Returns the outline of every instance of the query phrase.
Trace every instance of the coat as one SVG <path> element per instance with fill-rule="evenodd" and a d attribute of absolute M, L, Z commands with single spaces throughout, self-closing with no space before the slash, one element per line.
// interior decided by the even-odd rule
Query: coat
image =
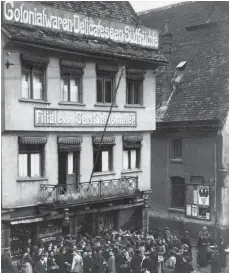
<path fill-rule="evenodd" d="M 147 269 L 145 270 L 150 271 L 150 273 L 154 272 L 153 271 L 153 262 L 150 258 L 148 259 L 144 259 L 142 263 L 142 269 Z"/>
<path fill-rule="evenodd" d="M 137 254 L 138 255 L 134 255 L 131 261 L 130 267 L 133 272 L 134 273 L 140 273 L 141 271 L 142 258 L 141 255 Z"/>
<path fill-rule="evenodd" d="M 34 269 L 34 273 L 46 273 L 47 272 L 46 269 L 45 264 L 40 261 L 38 261 L 35 265 Z"/>
<path fill-rule="evenodd" d="M 6 254 L 3 254 L 1 258 L 1 272 L 4 273 L 14 273 L 15 271 L 15 269 L 12 263 L 12 260 L 10 256 Z"/>
<path fill-rule="evenodd" d="M 78 273 L 82 273 L 83 271 L 83 261 L 82 257 L 78 254 L 74 256 L 72 262 L 72 267 L 71 265 L 72 272 Z"/>
<path fill-rule="evenodd" d="M 86 256 L 83 260 L 83 269 L 84 273 L 91 273 L 89 272 L 94 273 L 95 271 L 95 263 L 93 258 L 88 256 Z"/>
<path fill-rule="evenodd" d="M 110 258 L 108 260 L 108 273 L 116 273 L 115 261 L 115 257 L 114 256 L 110 256 Z"/>
<path fill-rule="evenodd" d="M 98 273 L 103 273 L 104 271 L 104 263 L 103 265 L 104 260 L 103 256 L 99 253 L 96 253 L 96 255 L 94 255 L 95 268 L 95 272 Z"/>

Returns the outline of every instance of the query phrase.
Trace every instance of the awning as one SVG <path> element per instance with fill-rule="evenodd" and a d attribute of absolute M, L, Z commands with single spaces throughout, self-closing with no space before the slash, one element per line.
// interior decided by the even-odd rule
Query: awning
<path fill-rule="evenodd" d="M 40 57 L 28 54 L 21 54 L 21 61 L 28 62 L 32 64 L 37 64 L 45 66 L 47 66 L 49 62 L 49 59 L 48 58 Z"/>
<path fill-rule="evenodd" d="M 63 66 L 76 69 L 84 69 L 85 67 L 85 63 L 81 62 L 78 62 L 66 60 L 61 60 L 60 63 L 61 66 Z"/>
<path fill-rule="evenodd" d="M 74 145 L 78 145 L 82 143 L 82 137 L 80 136 L 76 137 L 59 137 L 58 142 L 59 144 Z"/>
<path fill-rule="evenodd" d="M 126 75 L 127 79 L 133 79 L 140 80 L 144 80 L 145 75 L 146 71 L 145 70 L 135 69 L 127 69 L 126 71 Z"/>
<path fill-rule="evenodd" d="M 109 136 L 111 137 L 104 137 L 102 143 L 102 145 L 114 145 L 115 143 L 115 137 L 113 136 Z M 102 138 L 103 137 L 94 137 L 93 140 L 93 144 L 98 145 L 100 145 Z"/>
<path fill-rule="evenodd" d="M 40 222 L 44 221 L 44 217 L 33 217 L 29 218 L 26 219 L 24 218 L 13 219 L 15 220 L 10 220 L 10 224 L 12 225 L 23 224 L 31 223 Z"/>
<path fill-rule="evenodd" d="M 133 148 L 134 149 L 141 148 L 141 143 L 143 139 L 143 137 L 141 136 L 124 136 L 123 139 L 123 144 L 124 148 L 129 149 Z"/>
<path fill-rule="evenodd" d="M 19 143 L 22 144 L 28 144 L 43 145 L 47 143 L 47 137 L 19 137 Z"/>
<path fill-rule="evenodd" d="M 100 71 L 103 72 L 110 72 L 117 73 L 119 69 L 119 67 L 117 66 L 112 66 L 100 64 L 98 64 L 97 67 L 97 71 L 100 72 Z"/>
<path fill-rule="evenodd" d="M 64 152 L 65 151 L 72 152 L 76 151 L 80 151 L 81 149 L 82 137 L 80 136 L 76 137 L 60 137 L 58 138 L 59 150 L 60 151 Z"/>

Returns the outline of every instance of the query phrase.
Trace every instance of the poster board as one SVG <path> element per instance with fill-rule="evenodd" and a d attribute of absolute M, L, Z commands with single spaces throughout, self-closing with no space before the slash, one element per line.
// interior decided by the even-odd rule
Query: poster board
<path fill-rule="evenodd" d="M 210 201 L 210 186 L 203 185 L 199 185 L 189 184 L 186 187 L 186 217 L 207 220 L 211 220 Z"/>

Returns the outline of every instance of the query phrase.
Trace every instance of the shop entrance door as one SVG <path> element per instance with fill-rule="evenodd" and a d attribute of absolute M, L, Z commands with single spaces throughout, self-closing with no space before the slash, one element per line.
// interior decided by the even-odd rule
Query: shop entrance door
<path fill-rule="evenodd" d="M 80 152 L 78 151 L 73 152 L 67 151 L 59 151 L 59 160 L 58 158 L 59 164 L 59 184 L 64 186 L 63 189 L 67 189 L 67 185 L 77 185 L 79 181 L 80 173 Z"/>

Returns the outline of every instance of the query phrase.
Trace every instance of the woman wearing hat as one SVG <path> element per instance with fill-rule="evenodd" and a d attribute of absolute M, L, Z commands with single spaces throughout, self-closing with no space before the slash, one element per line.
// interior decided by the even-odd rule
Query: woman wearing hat
<path fill-rule="evenodd" d="M 73 250 L 73 258 L 71 268 L 71 272 L 78 273 L 82 273 L 83 271 L 83 260 L 81 256 L 78 252 L 79 251 Z"/>
<path fill-rule="evenodd" d="M 197 247 L 197 260 L 199 265 L 203 267 L 206 267 L 208 264 L 209 257 L 210 239 L 208 231 L 206 226 L 205 225 L 200 233 L 200 235 L 197 244 L 196 249 Z"/>
<path fill-rule="evenodd" d="M 24 270 L 24 273 L 33 273 L 33 267 L 32 269 L 33 263 L 32 259 L 29 253 L 27 252 L 23 255 L 22 262 L 24 268 L 23 272 Z"/>

